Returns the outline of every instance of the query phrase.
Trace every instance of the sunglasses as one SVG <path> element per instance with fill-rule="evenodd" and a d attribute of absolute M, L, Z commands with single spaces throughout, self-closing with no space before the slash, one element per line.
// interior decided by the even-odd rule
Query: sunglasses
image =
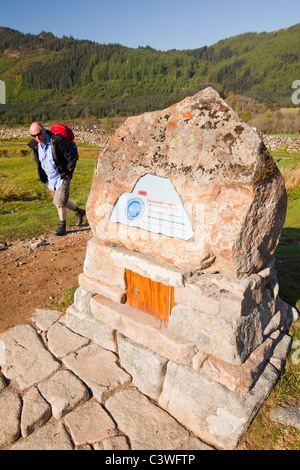
<path fill-rule="evenodd" d="M 34 135 L 31 134 L 31 135 L 33 138 L 40 137 L 41 133 L 42 135 L 43 130 L 40 131 L 40 132 Z"/>

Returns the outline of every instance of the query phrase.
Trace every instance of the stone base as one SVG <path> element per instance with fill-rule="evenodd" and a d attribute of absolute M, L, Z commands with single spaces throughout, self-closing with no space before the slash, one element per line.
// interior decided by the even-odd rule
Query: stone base
<path fill-rule="evenodd" d="M 241 280 L 227 278 L 218 274 L 193 275 L 146 256 L 123 249 L 101 244 L 93 239 L 89 241 L 83 274 L 79 277 L 80 286 L 75 295 L 74 304 L 67 310 L 67 326 L 75 332 L 90 339 L 102 347 L 118 354 L 119 363 L 125 371 L 131 375 L 134 385 L 203 441 L 220 449 L 234 449 L 274 386 L 284 365 L 291 341 L 287 331 L 292 322 L 298 318 L 298 312 L 281 300 L 278 295 L 279 290 L 274 265 L 274 259 L 270 259 L 264 270 Z M 174 287 L 176 305 L 172 309 L 168 323 L 126 304 L 126 268 L 157 282 L 161 282 Z"/>
<path fill-rule="evenodd" d="M 133 312 L 129 312 L 124 323 L 127 327 L 126 332 L 128 336 L 113 328 L 117 326 L 125 333 L 120 322 L 120 317 L 107 314 L 107 325 L 102 321 L 96 320 L 95 316 L 81 312 L 73 304 L 67 311 L 67 326 L 76 333 L 87 337 L 106 349 L 118 352 L 118 362 L 126 372 L 131 375 L 133 383 L 141 392 L 157 402 L 157 406 L 165 410 L 179 422 L 206 443 L 220 449 L 234 449 L 248 428 L 254 417 L 278 380 L 281 367 L 283 366 L 290 344 L 290 336 L 281 334 L 274 343 L 271 356 L 261 371 L 258 379 L 250 391 L 243 393 L 234 386 L 235 391 L 228 389 L 230 372 L 227 376 L 227 386 L 221 383 L 227 375 L 223 371 L 220 377 L 220 370 L 212 369 L 211 363 L 212 357 L 198 353 L 192 357 L 187 345 L 176 343 L 176 338 L 163 338 L 163 330 L 156 329 L 156 334 L 159 330 L 161 342 L 170 340 L 173 348 L 161 347 L 160 352 L 172 351 L 172 358 L 165 356 L 142 344 L 140 334 L 138 334 L 139 342 L 132 338 L 137 327 L 133 321 L 137 321 L 141 330 L 143 323 L 143 315 L 140 323 L 134 317 Z M 144 325 L 145 335 L 148 328 L 149 336 L 156 325 Z M 91 309 L 95 311 L 95 305 L 99 298 L 94 298 L 94 305 Z M 160 350 L 157 343 L 156 350 Z M 130 318 L 132 323 L 126 321 Z"/>

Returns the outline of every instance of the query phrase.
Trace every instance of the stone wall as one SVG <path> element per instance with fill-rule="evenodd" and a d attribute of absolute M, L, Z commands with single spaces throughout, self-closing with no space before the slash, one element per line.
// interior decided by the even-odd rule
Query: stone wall
<path fill-rule="evenodd" d="M 92 145 L 98 145 L 101 147 L 105 145 L 110 137 L 100 126 L 93 126 L 89 127 L 85 126 L 76 126 L 72 128 L 75 135 L 75 141 Z M 293 137 L 281 135 L 265 135 L 263 140 L 269 151 L 286 151 L 290 153 L 300 152 L 300 137 L 298 136 Z M 19 126 L 12 128 L 5 126 L 0 127 L 0 139 L 18 139 L 29 138 L 28 132 L 28 128 L 23 126 Z"/>
<path fill-rule="evenodd" d="M 110 137 L 100 126 L 93 126 L 89 127 L 85 126 L 76 126 L 72 127 L 75 137 L 75 142 L 81 143 L 85 143 L 91 145 L 97 145 L 102 148 Z M 2 126 L 0 129 L 0 139 L 30 139 L 29 128 L 23 126 L 19 126 L 12 128 Z"/>
<path fill-rule="evenodd" d="M 290 153 L 300 152 L 300 138 L 299 136 L 295 137 L 286 136 L 282 135 L 266 135 L 263 140 L 269 151 L 284 151 Z"/>

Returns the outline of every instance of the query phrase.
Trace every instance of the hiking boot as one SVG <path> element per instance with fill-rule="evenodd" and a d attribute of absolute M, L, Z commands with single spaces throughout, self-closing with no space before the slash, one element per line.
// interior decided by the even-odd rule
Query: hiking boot
<path fill-rule="evenodd" d="M 85 210 L 81 209 L 76 207 L 75 211 L 74 212 L 77 218 L 76 217 L 76 221 L 75 225 L 79 227 L 82 225 L 84 216 L 85 216 L 86 212 Z"/>
<path fill-rule="evenodd" d="M 67 233 L 66 230 L 66 221 L 60 221 L 58 225 L 58 226 L 57 230 L 53 233 L 58 236 L 63 236 Z"/>

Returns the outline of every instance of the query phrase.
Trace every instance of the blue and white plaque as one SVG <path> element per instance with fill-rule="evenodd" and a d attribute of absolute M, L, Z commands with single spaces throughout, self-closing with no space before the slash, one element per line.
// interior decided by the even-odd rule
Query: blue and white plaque
<path fill-rule="evenodd" d="M 179 238 L 186 240 L 190 240 L 194 235 L 190 220 L 182 201 L 172 183 L 169 179 L 156 176 L 150 174 L 146 174 L 137 181 L 132 193 L 123 193 L 118 199 L 115 204 L 109 219 L 111 222 L 116 223 L 124 224 L 131 227 L 135 227 L 155 233 L 160 233 L 170 237 Z"/>

